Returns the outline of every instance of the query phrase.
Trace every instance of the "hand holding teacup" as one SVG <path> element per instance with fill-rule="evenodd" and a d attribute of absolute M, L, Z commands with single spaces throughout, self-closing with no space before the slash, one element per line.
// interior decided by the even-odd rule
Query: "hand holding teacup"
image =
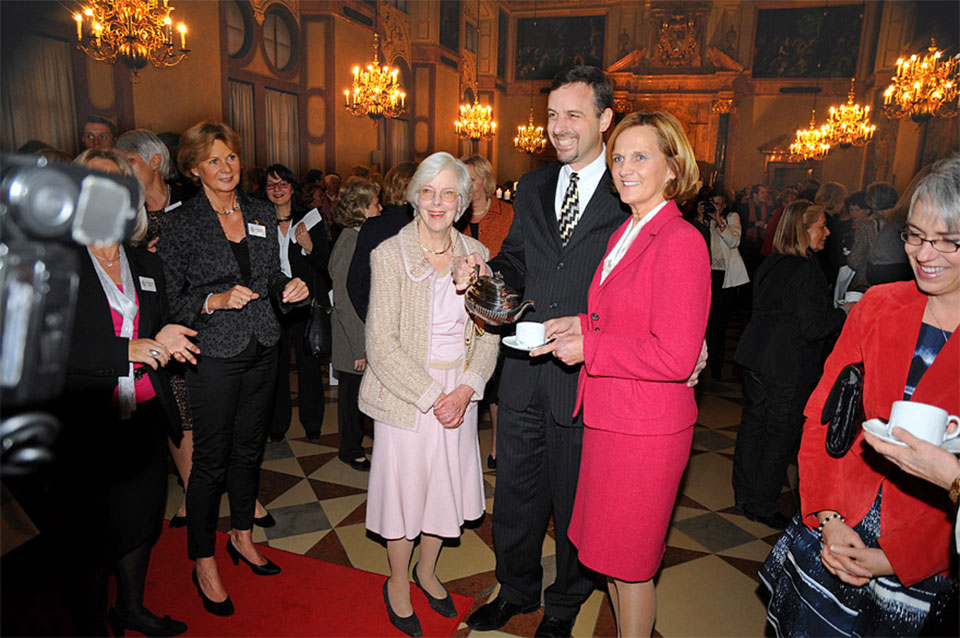
<path fill-rule="evenodd" d="M 887 435 L 899 439 L 892 430 L 896 428 L 909 432 L 912 436 L 937 446 L 960 435 L 960 418 L 936 406 L 910 401 L 897 401 L 893 403 L 887 427 Z"/>
<path fill-rule="evenodd" d="M 544 333 L 543 338 L 550 341 L 530 352 L 530 356 L 541 356 L 547 354 L 551 354 L 566 365 L 575 365 L 583 362 L 584 358 L 580 319 L 576 316 L 569 316 L 549 320 L 543 323 Z"/>

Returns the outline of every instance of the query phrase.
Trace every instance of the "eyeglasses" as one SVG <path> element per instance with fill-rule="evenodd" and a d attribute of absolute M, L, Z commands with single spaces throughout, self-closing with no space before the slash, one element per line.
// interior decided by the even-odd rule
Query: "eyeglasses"
<path fill-rule="evenodd" d="M 265 186 L 265 190 L 281 190 L 286 188 L 290 186 L 290 183 L 286 181 L 280 181 L 278 182 L 268 182 Z"/>
<path fill-rule="evenodd" d="M 956 240 L 945 239 L 941 238 L 937 239 L 928 239 L 923 237 L 917 233 L 909 231 L 902 231 L 899 236 L 905 244 L 913 246 L 922 246 L 923 243 L 929 243 L 937 251 L 941 253 L 956 253 L 960 248 L 960 243 Z"/>
<path fill-rule="evenodd" d="M 446 203 L 452 203 L 458 200 L 459 194 L 455 189 L 445 189 L 438 192 L 434 189 L 429 187 L 422 187 L 417 191 L 419 199 L 426 201 L 435 201 L 436 197 L 438 193 L 441 200 Z"/>

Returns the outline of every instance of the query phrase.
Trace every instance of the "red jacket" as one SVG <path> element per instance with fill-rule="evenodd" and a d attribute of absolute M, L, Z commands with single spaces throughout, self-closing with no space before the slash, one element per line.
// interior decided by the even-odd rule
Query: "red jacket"
<path fill-rule="evenodd" d="M 848 318 L 834 350 L 827 359 L 823 375 L 805 409 L 806 420 L 799 457 L 801 507 L 807 525 L 812 529 L 817 526 L 816 512 L 826 509 L 839 511 L 851 527 L 860 522 L 868 512 L 882 486 L 881 524 L 882 532 L 878 541 L 900 581 L 908 586 L 948 570 L 952 529 L 948 514 L 950 503 L 945 491 L 898 469 L 865 444 L 861 433 L 847 454 L 838 460 L 828 456 L 825 450 L 826 426 L 820 424 L 822 407 L 840 370 L 847 364 L 862 362 L 865 370 L 863 399 L 866 419 L 888 418 L 893 402 L 903 399 L 904 388 L 919 332 L 927 298 L 912 281 L 871 287 Z M 956 331 L 950 338 L 921 379 L 911 400 L 938 406 L 954 414 L 960 413 L 960 337 Z"/>
<path fill-rule="evenodd" d="M 674 433 L 693 426 L 697 417 L 694 389 L 685 386 L 700 352 L 709 312 L 711 285 L 709 257 L 702 235 L 683 219 L 675 203 L 671 200 L 642 229 L 622 259 L 601 283 L 602 261 L 588 292 L 588 313 L 580 315 L 585 359 L 580 373 L 575 414 L 582 408 L 585 426 L 630 434 L 661 434 Z M 610 237 L 606 252 L 607 256 L 629 226 L 629 220 Z"/>

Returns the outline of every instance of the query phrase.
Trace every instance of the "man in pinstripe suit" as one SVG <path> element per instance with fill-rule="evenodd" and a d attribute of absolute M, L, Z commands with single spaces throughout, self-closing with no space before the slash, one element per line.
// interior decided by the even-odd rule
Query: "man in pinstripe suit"
<path fill-rule="evenodd" d="M 536 636 L 569 636 L 580 606 L 593 589 L 593 575 L 578 563 L 576 549 L 566 537 L 578 479 L 582 438 L 582 419 L 573 417 L 579 367 L 566 366 L 554 358 L 507 356 L 499 392 L 501 425 L 497 433 L 498 471 L 492 524 L 500 593 L 496 599 L 477 610 L 466 622 L 475 630 L 494 630 L 502 626 L 514 615 L 539 609 L 542 576 L 541 550 L 551 511 L 555 519 L 556 579 L 544 594 L 545 615 Z M 560 161 L 527 174 L 520 179 L 514 204 L 515 218 L 500 253 L 484 269 L 500 272 L 509 286 L 536 301 L 536 308 L 524 318 L 534 322 L 586 312 L 588 286 L 602 258 L 611 234 L 628 218 L 611 186 L 611 176 L 606 167 L 602 135 L 613 122 L 613 94 L 610 82 L 599 68 L 582 66 L 567 70 L 556 77 L 549 95 L 547 132 Z M 455 261 L 457 288 L 466 288 L 473 265 L 483 263 L 478 254 Z"/>

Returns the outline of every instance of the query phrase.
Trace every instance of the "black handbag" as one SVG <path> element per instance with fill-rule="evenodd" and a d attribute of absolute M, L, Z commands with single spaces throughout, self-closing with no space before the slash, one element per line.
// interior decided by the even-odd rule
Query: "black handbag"
<path fill-rule="evenodd" d="M 306 324 L 304 337 L 306 349 L 313 357 L 320 358 L 330 355 L 332 350 L 331 318 L 332 308 L 320 301 L 315 297 L 311 303 L 311 312 Z"/>
<path fill-rule="evenodd" d="M 829 455 L 835 458 L 841 458 L 848 452 L 862 427 L 864 420 L 863 395 L 863 382 L 864 370 L 862 364 L 849 364 L 841 370 L 825 402 L 821 416 L 821 423 L 828 427 L 825 445 Z"/>

